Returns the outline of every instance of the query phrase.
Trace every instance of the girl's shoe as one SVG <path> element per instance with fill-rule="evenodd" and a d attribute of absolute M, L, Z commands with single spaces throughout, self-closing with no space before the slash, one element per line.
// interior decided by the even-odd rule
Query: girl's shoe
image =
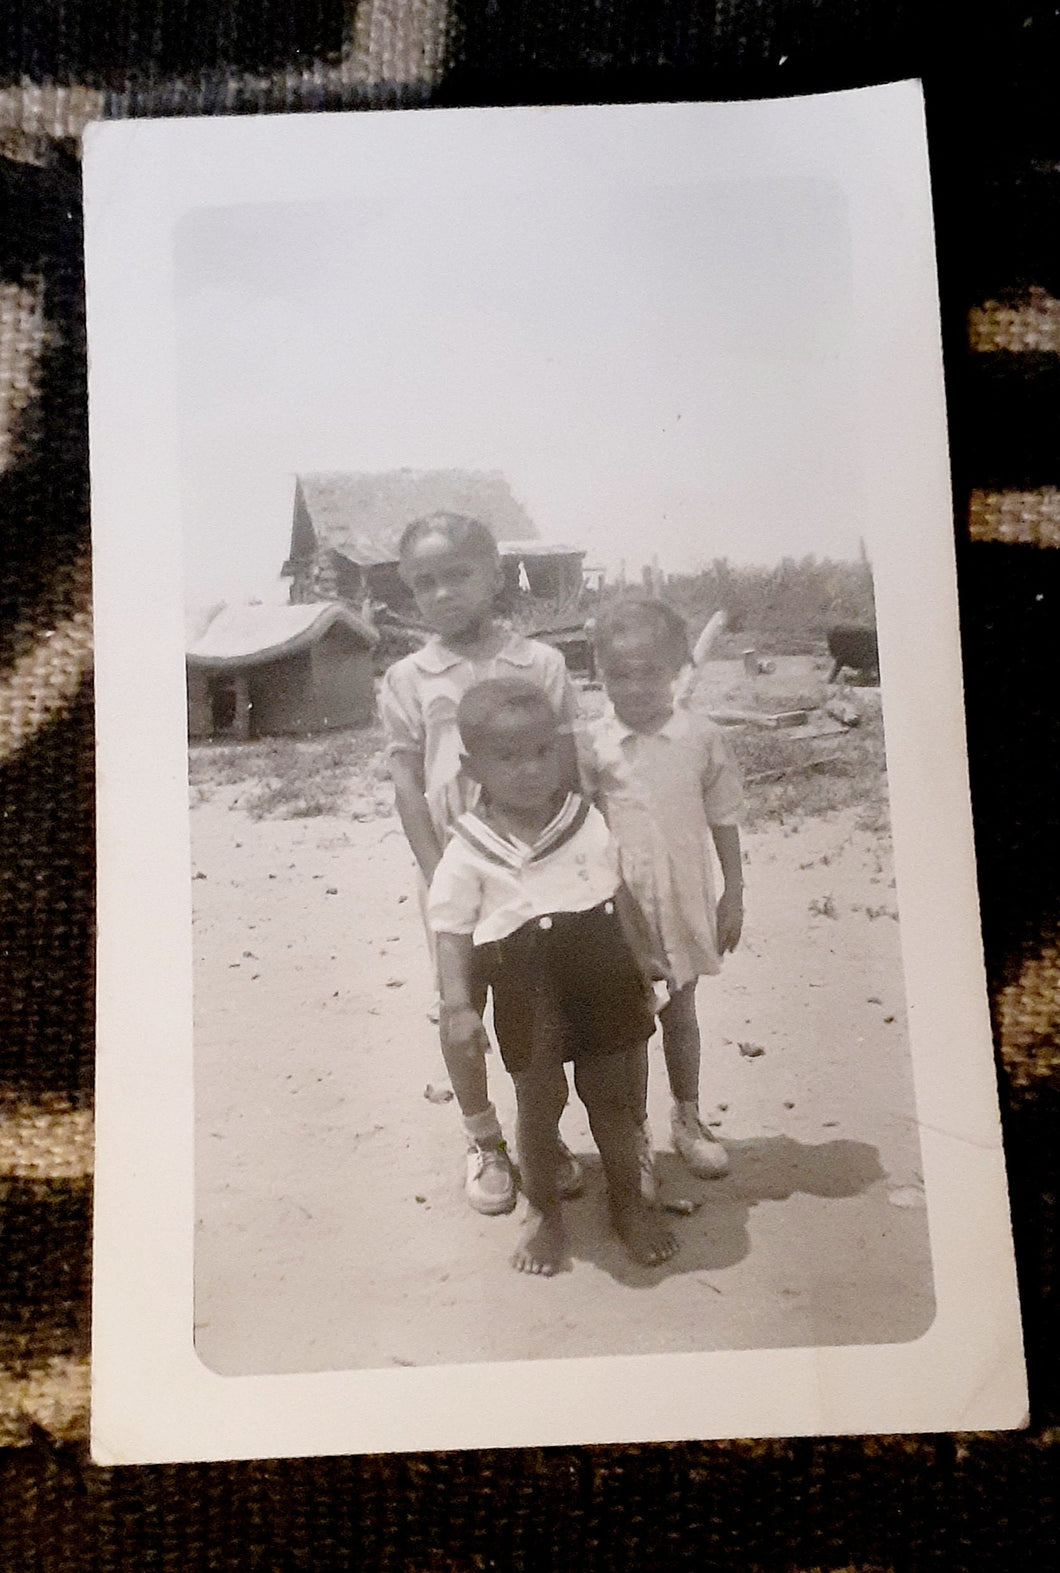
<path fill-rule="evenodd" d="M 470 1141 L 467 1149 L 465 1191 L 469 1205 L 480 1214 L 495 1216 L 511 1212 L 516 1204 L 516 1184 L 511 1164 L 504 1141 L 487 1144 Z"/>
<path fill-rule="evenodd" d="M 724 1147 L 702 1123 L 694 1104 L 675 1104 L 671 1117 L 671 1132 L 675 1149 L 693 1174 L 701 1178 L 721 1178 L 729 1172 L 729 1159 Z"/>

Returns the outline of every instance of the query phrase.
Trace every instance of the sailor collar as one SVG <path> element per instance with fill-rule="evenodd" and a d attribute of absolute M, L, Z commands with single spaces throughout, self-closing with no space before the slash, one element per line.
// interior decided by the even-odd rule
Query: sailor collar
<path fill-rule="evenodd" d="M 517 870 L 542 861 L 573 839 L 584 825 L 590 809 L 590 802 L 576 793 L 568 793 L 561 807 L 531 845 L 513 836 L 503 836 L 471 809 L 457 820 L 453 833 L 477 854 L 490 862 Z"/>

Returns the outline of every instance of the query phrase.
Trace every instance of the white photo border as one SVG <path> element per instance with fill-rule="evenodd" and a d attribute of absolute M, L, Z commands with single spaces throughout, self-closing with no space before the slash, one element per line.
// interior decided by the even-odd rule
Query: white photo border
<path fill-rule="evenodd" d="M 84 172 L 95 598 L 99 877 L 97 1135 L 94 1266 L 92 1456 L 100 1464 L 752 1436 L 1013 1428 L 1026 1423 L 1027 1401 L 980 934 L 968 785 L 938 310 L 923 103 L 916 82 L 812 97 L 748 103 L 455 110 L 112 123 L 87 129 Z M 937 1308 L 931 1329 L 911 1344 L 625 1356 L 271 1376 L 218 1376 L 193 1349 L 194 1242 L 191 911 L 173 231 L 197 207 L 357 199 L 386 179 L 411 192 L 418 182 L 546 181 L 556 158 L 601 183 L 804 176 L 839 182 L 849 205 L 869 550 L 874 572 L 902 947 Z"/>

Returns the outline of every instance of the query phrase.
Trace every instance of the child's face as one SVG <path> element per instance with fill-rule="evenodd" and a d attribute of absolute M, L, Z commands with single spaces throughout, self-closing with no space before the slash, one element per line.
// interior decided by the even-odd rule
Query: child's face
<path fill-rule="evenodd" d="M 472 778 L 478 781 L 493 805 L 520 813 L 546 809 L 559 790 L 560 766 L 557 730 L 554 718 L 543 711 L 538 714 L 503 707 L 497 713 L 488 731 L 466 756 L 465 767 Z"/>
<path fill-rule="evenodd" d="M 618 636 L 608 648 L 602 662 L 603 682 L 617 716 L 625 725 L 636 731 L 653 731 L 662 725 L 673 711 L 673 685 L 679 673 L 671 653 L 661 646 L 654 632 L 648 628 Z"/>
<path fill-rule="evenodd" d="M 492 615 L 494 600 L 500 585 L 500 571 L 497 564 L 459 549 L 442 533 L 421 537 L 407 552 L 401 566 L 402 575 L 411 590 L 419 610 L 429 627 L 443 638 L 454 638 L 477 631 Z"/>

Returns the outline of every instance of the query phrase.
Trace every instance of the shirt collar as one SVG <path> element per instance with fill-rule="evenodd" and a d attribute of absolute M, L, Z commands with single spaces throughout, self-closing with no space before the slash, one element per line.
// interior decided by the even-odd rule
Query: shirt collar
<path fill-rule="evenodd" d="M 413 662 L 420 670 L 431 675 L 438 675 L 463 663 L 468 658 L 446 647 L 437 635 L 433 635 L 426 644 L 412 655 Z M 532 642 L 520 634 L 512 631 L 495 659 L 523 670 L 533 664 L 534 654 Z"/>
<path fill-rule="evenodd" d="M 627 739 L 640 736 L 659 736 L 674 740 L 686 735 L 688 728 L 687 715 L 680 707 L 676 707 L 663 725 L 652 734 L 640 734 L 620 720 L 610 704 L 607 715 L 610 727 L 617 742 L 624 743 Z"/>

